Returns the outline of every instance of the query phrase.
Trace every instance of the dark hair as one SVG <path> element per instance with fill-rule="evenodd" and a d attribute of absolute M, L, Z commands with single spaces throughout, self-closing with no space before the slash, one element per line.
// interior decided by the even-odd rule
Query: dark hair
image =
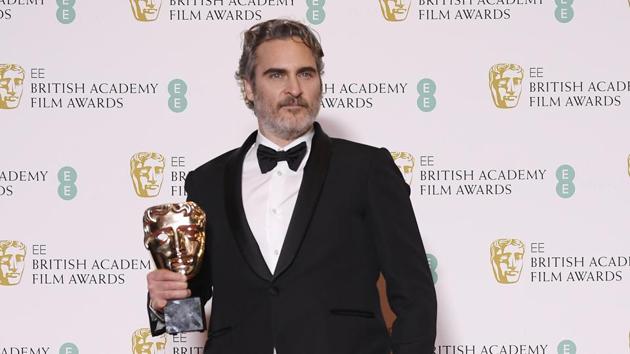
<path fill-rule="evenodd" d="M 251 110 L 254 104 L 245 96 L 244 80 L 248 80 L 253 86 L 255 83 L 256 49 L 265 41 L 276 39 L 285 39 L 293 37 L 299 38 L 311 51 L 316 61 L 316 68 L 320 76 L 323 72 L 323 62 L 322 58 L 324 54 L 318 39 L 312 31 L 306 26 L 300 22 L 284 19 L 273 19 L 254 25 L 244 33 L 243 46 L 243 50 L 239 62 L 239 66 L 235 76 L 241 87 L 241 90 L 246 104 Z"/>

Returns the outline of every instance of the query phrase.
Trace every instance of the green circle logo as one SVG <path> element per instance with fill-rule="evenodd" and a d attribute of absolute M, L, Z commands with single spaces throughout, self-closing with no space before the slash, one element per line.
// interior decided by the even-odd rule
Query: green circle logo
<path fill-rule="evenodd" d="M 75 344 L 71 343 L 67 342 L 69 343 L 65 343 L 60 347 L 59 352 L 59 354 L 79 354 L 79 350 L 78 348 Z"/>
<path fill-rule="evenodd" d="M 569 182 L 574 180 L 575 176 L 575 171 L 572 166 L 566 164 L 558 167 L 556 171 L 556 176 L 558 180 L 558 181 Z"/>
<path fill-rule="evenodd" d="M 168 102 L 168 106 L 171 111 L 177 113 L 183 112 L 187 107 L 188 103 L 186 97 L 187 89 L 187 85 L 184 80 L 178 79 L 174 79 L 169 82 L 168 87 L 168 91 L 170 96 Z"/>
<path fill-rule="evenodd" d="M 573 341 L 569 340 L 563 340 L 558 344 L 557 351 L 558 354 L 576 354 L 577 350 L 577 346 L 576 345 Z"/>
<path fill-rule="evenodd" d="M 187 91 L 187 85 L 184 80 L 178 79 L 173 79 L 175 80 L 170 81 L 168 85 L 168 91 L 171 96 L 182 96 L 186 95 Z"/>
<path fill-rule="evenodd" d="M 72 167 L 68 166 L 67 166 L 60 169 L 57 176 L 58 176 L 58 181 L 62 183 L 72 184 L 76 182 L 77 178 L 77 172 Z"/>
<path fill-rule="evenodd" d="M 438 280 L 438 275 L 436 270 L 438 265 L 438 261 L 436 257 L 435 256 L 431 254 L 427 254 L 427 259 L 431 273 L 434 285 L 435 284 L 436 284 Z"/>
<path fill-rule="evenodd" d="M 571 21 L 573 19 L 574 15 L 574 11 L 572 7 L 557 7 L 555 11 L 555 16 L 558 21 L 562 23 L 567 23 Z"/>
<path fill-rule="evenodd" d="M 71 200 L 75 198 L 78 192 L 77 186 L 74 184 L 77 180 L 78 176 L 76 170 L 69 166 L 65 166 L 59 170 L 57 175 L 59 183 L 58 189 L 57 191 L 60 198 L 64 200 Z"/>

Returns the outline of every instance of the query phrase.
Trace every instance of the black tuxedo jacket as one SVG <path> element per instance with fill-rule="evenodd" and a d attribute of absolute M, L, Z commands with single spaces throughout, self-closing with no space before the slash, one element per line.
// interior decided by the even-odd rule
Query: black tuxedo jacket
<path fill-rule="evenodd" d="M 274 274 L 268 268 L 247 222 L 242 203 L 241 186 L 243 157 L 255 141 L 256 133 L 251 134 L 241 147 L 223 154 L 189 173 L 185 186 L 189 199 L 199 204 L 207 213 L 206 246 L 203 266 L 200 272 L 189 284 L 193 296 L 200 296 L 203 304 L 212 297 L 213 301 L 205 354 L 271 354 L 274 346 L 279 354 L 385 354 L 392 350 L 396 354 L 433 354 L 436 319 L 436 297 L 425 253 L 409 198 L 409 189 L 387 150 L 328 137 L 315 122 L 315 134 L 295 207 Z M 376 282 L 381 272 L 385 275 L 389 303 L 398 317 L 389 337 L 381 312 Z"/>

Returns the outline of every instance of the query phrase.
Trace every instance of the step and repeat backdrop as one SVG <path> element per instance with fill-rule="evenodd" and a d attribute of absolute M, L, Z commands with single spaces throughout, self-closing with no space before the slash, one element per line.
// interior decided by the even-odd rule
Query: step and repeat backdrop
<path fill-rule="evenodd" d="M 155 353 L 194 354 L 203 352 L 204 333 L 151 337 L 147 325 L 145 275 L 155 267 L 143 245 L 142 212 L 149 206 L 186 199 L 183 184 L 188 171 L 227 150 L 238 147 L 257 122 L 245 105 L 234 77 L 244 30 L 258 22 L 280 16 L 305 22 L 319 34 L 325 53 L 324 96 L 319 120 L 327 134 L 388 148 L 411 188 L 411 198 L 423 236 L 439 300 L 438 336 L 434 354 L 630 354 L 630 61 L 630 1 L 622 0 L 125 0 L 101 2 L 80 0 L 0 0 L 0 253 L 0 354 Z M 383 303 L 389 323 L 394 316 Z"/>

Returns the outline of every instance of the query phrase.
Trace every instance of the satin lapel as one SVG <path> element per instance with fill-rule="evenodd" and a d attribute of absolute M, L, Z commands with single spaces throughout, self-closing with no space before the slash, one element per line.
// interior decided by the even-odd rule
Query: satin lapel
<path fill-rule="evenodd" d="M 234 237 L 245 259 L 255 273 L 262 278 L 269 281 L 272 279 L 272 275 L 260 251 L 260 249 L 247 222 L 243 206 L 242 191 L 242 169 L 244 157 L 249 149 L 256 139 L 256 132 L 253 132 L 247 139 L 240 149 L 236 150 L 228 162 L 225 171 L 225 205 L 229 223 L 233 231 Z"/>
<path fill-rule="evenodd" d="M 314 123 L 315 129 L 310 155 L 304 170 L 304 174 L 298 195 L 296 203 L 274 274 L 274 278 L 280 276 L 292 263 L 300 247 L 318 201 L 327 174 L 331 152 L 331 143 L 330 139 L 322 130 L 318 123 Z"/>

